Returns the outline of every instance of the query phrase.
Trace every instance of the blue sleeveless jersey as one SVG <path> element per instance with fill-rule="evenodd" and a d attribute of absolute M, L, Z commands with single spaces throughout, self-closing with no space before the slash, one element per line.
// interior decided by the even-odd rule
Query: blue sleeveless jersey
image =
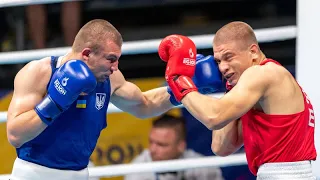
<path fill-rule="evenodd" d="M 109 79 L 102 83 L 98 83 L 94 91 L 87 95 L 81 96 L 73 103 L 69 109 L 64 112 L 49 126 L 39 135 L 19 148 L 16 149 L 18 157 L 21 159 L 51 168 L 67 170 L 80 170 L 87 167 L 90 157 L 95 147 L 101 131 L 107 126 L 106 119 L 106 114 L 110 98 L 111 87 L 110 86 L 110 81 Z M 51 57 L 52 75 L 56 69 L 56 65 L 58 57 Z"/>

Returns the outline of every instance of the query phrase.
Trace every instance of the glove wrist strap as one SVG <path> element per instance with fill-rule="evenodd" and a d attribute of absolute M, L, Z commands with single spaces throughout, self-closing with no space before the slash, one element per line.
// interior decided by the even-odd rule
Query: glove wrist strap
<path fill-rule="evenodd" d="M 53 101 L 49 95 L 47 95 L 35 108 L 36 113 L 37 113 L 42 121 L 49 126 L 50 125 L 54 122 L 54 121 L 63 111 L 64 110 L 60 109 L 58 105 Z"/>

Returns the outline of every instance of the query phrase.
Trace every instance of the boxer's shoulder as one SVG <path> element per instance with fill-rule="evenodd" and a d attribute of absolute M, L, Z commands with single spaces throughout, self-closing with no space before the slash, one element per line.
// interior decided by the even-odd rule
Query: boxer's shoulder
<path fill-rule="evenodd" d="M 51 68 L 51 63 L 50 56 L 49 58 L 45 58 L 38 60 L 31 61 L 24 66 L 18 73 L 16 76 L 15 80 L 19 81 L 21 80 L 25 81 L 26 79 L 26 77 L 31 84 L 32 81 L 33 80 L 39 84 L 43 83 L 47 83 L 50 79 L 52 71 Z"/>
<path fill-rule="evenodd" d="M 271 62 L 269 62 L 262 66 L 259 66 L 259 70 L 260 68 L 262 72 L 264 72 L 266 79 L 267 77 L 272 84 L 272 85 L 276 85 L 278 88 L 281 83 L 282 85 L 284 81 L 289 81 L 293 80 L 292 74 L 284 67 L 278 64 Z"/>
<path fill-rule="evenodd" d="M 282 80 L 283 77 L 289 73 L 284 67 L 271 62 L 269 62 L 262 66 L 260 65 L 255 65 L 247 69 L 244 73 L 247 78 L 252 79 L 257 79 L 261 81 L 266 81 L 263 83 L 271 82 L 275 81 Z"/>
<path fill-rule="evenodd" d="M 48 74 L 50 75 L 51 73 L 51 59 L 49 58 L 42 58 L 44 59 L 30 61 L 30 62 L 25 65 L 21 70 L 25 72 L 26 73 L 32 73 L 33 75 L 37 75 L 44 76 Z"/>
<path fill-rule="evenodd" d="M 241 75 L 242 81 L 248 84 L 251 84 L 253 88 L 254 87 L 260 90 L 263 94 L 262 96 L 265 98 L 279 96 L 279 94 L 286 93 L 284 94 L 291 92 L 291 90 L 287 90 L 290 86 L 294 80 L 292 76 L 289 71 L 282 66 L 279 65 L 271 62 L 269 62 L 264 65 L 260 66 L 261 65 L 256 65 L 249 68 Z"/>
<path fill-rule="evenodd" d="M 266 64 L 261 66 L 256 66 L 258 67 L 265 71 L 269 73 L 272 73 L 272 75 L 290 75 L 290 73 L 286 68 L 281 65 L 275 63 L 271 61 L 272 62 L 267 62 Z"/>
<path fill-rule="evenodd" d="M 255 65 L 250 67 L 244 71 L 240 78 L 243 81 L 251 81 L 251 82 L 255 80 L 262 83 L 267 83 L 272 77 L 272 69 L 269 68 L 265 66 L 264 66 Z"/>

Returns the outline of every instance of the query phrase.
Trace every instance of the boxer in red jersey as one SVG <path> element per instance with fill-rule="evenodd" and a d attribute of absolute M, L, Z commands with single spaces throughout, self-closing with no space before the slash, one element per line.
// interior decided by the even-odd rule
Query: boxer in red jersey
<path fill-rule="evenodd" d="M 186 64 L 170 62 L 180 60 L 171 57 L 172 47 L 165 42 L 161 43 L 159 49 L 166 49 L 167 56 L 158 53 L 162 59 L 168 62 L 166 70 L 166 78 L 177 100 L 182 102 L 189 112 L 207 127 L 212 130 L 212 151 L 219 156 L 226 156 L 232 154 L 244 145 L 250 171 L 260 180 L 273 179 L 289 180 L 296 179 L 315 179 L 312 173 L 311 161 L 316 159 L 316 151 L 314 143 L 314 134 L 315 118 L 311 101 L 288 70 L 275 61 L 267 58 L 260 49 L 253 29 L 247 24 L 243 22 L 231 22 L 217 31 L 213 41 L 214 57 L 222 74 L 227 81 L 228 85 L 231 90 L 219 99 L 199 94 L 191 79 L 192 73 L 185 73 Z M 183 66 L 184 71 L 180 72 L 178 67 L 171 65 Z M 194 67 L 188 66 L 192 72 Z M 166 59 L 162 57 L 170 57 Z"/>

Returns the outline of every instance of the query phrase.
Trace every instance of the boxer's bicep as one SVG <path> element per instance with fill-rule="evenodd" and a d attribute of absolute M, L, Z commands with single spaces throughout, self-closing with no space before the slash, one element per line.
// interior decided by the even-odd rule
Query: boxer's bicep
<path fill-rule="evenodd" d="M 224 117 L 221 118 L 225 120 L 236 119 L 239 118 L 251 109 L 263 96 L 270 83 L 270 74 L 267 74 L 264 68 L 260 67 L 252 67 L 245 71 L 240 78 L 236 86 L 221 99 L 223 105 L 224 103 Z"/>
<path fill-rule="evenodd" d="M 133 115 L 140 118 L 145 118 L 159 115 L 167 111 L 173 107 L 173 106 L 169 100 L 169 95 L 167 92 L 167 87 L 161 87 L 142 92 L 140 88 L 136 85 L 130 82 L 124 80 L 123 76 L 113 76 L 111 80 L 114 88 L 110 101 L 114 105 L 120 109 Z M 123 79 L 123 82 L 119 83 L 121 79 Z"/>
<path fill-rule="evenodd" d="M 117 89 L 116 90 L 111 97 L 111 102 L 115 104 L 115 105 L 121 103 L 129 106 L 134 105 L 140 104 L 143 98 L 141 90 L 134 84 L 130 82 L 126 81 L 122 86 Z"/>
<path fill-rule="evenodd" d="M 13 97 L 10 104 L 8 111 L 7 132 L 7 136 L 10 143 L 15 147 L 21 147 L 24 143 L 29 141 L 33 139 L 41 133 L 47 126 L 40 118 L 34 109 L 37 104 L 42 100 L 46 93 L 46 88 L 48 83 L 50 79 L 51 71 L 51 67 L 47 62 L 47 64 L 38 61 L 37 62 L 28 64 L 23 68 L 18 73 L 15 78 L 14 83 L 14 90 Z"/>
<path fill-rule="evenodd" d="M 242 124 L 241 120 L 234 120 L 228 124 L 224 127 L 218 130 L 213 130 L 212 133 L 212 142 L 211 147 L 213 152 L 217 155 L 222 156 L 226 156 L 231 154 L 235 152 L 241 148 L 243 144 L 242 131 Z"/>
<path fill-rule="evenodd" d="M 130 112 L 134 106 L 135 106 L 143 102 L 143 95 L 139 87 L 132 83 L 128 81 L 126 81 L 121 72 L 118 71 L 110 77 L 112 89 L 112 95 L 110 101 L 116 106 L 121 109 L 121 110 Z"/>

